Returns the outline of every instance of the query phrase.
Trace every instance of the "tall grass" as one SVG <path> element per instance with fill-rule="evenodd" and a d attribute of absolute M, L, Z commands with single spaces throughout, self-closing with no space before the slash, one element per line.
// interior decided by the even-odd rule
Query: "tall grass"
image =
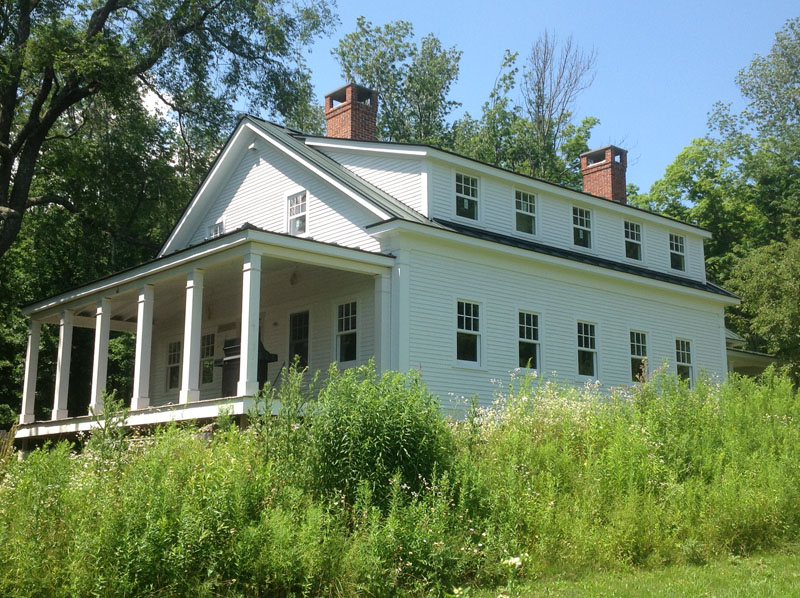
<path fill-rule="evenodd" d="M 607 395 L 592 386 L 573 388 L 529 377 L 514 379 L 490 410 L 474 410 L 464 422 L 447 422 L 416 375 L 376 375 L 371 368 L 332 372 L 324 384 L 307 386 L 298 372 L 290 372 L 278 391 L 261 393 L 262 408 L 246 431 L 227 426 L 208 443 L 188 427 L 170 426 L 135 444 L 111 432 L 89 444 L 79 453 L 65 443 L 32 453 L 24 462 L 7 460 L 0 484 L 0 596 L 316 596 L 445 594 L 460 586 L 507 586 L 556 573 L 701 562 L 720 554 L 744 554 L 797 540 L 800 533 L 800 416 L 796 393 L 787 379 L 770 371 L 759 382 L 735 377 L 720 385 L 703 380 L 692 391 L 663 374 L 636 388 Z M 269 417 L 265 402 L 281 401 L 280 416 Z"/>

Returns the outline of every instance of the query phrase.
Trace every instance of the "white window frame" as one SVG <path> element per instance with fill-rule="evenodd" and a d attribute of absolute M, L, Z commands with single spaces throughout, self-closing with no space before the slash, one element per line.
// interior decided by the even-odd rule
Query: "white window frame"
<path fill-rule="evenodd" d="M 454 195 L 455 199 L 454 212 L 455 217 L 466 222 L 479 222 L 481 219 L 481 203 L 480 199 L 481 187 L 480 177 L 460 171 L 455 171 L 453 180 L 454 182 Z M 463 216 L 458 213 L 458 203 L 460 199 L 466 199 L 475 202 L 475 217 L 474 219 L 467 216 Z M 467 177 L 475 182 L 474 188 L 476 192 L 474 196 L 467 194 L 458 192 L 459 185 L 463 186 L 463 182 L 459 184 L 459 177 Z M 472 189 L 472 184 L 468 186 Z"/>
<path fill-rule="evenodd" d="M 513 229 L 515 233 L 527 236 L 537 236 L 538 214 L 538 197 L 535 193 L 519 189 L 514 189 L 514 216 Z M 520 216 L 532 218 L 532 232 L 520 230 L 518 226 L 518 219 Z M 520 195 L 529 197 L 529 201 L 525 202 L 532 207 L 532 211 L 527 211 L 520 208 L 519 202 L 526 200 L 521 198 Z"/>
<path fill-rule="evenodd" d="M 685 272 L 686 270 L 686 237 L 684 236 L 673 233 L 669 233 L 669 246 L 670 260 L 669 264 L 671 269 L 678 271 Z M 675 268 L 673 264 L 673 256 L 680 256 L 682 268 Z"/>
<path fill-rule="evenodd" d="M 644 258 L 643 227 L 641 223 L 629 220 L 623 220 L 623 237 L 624 239 L 623 254 L 627 260 L 639 263 L 644 263 Z M 627 255 L 628 243 L 631 243 L 637 245 L 639 249 L 639 258 L 633 258 Z M 635 227 L 635 231 L 630 231 L 628 225 Z"/>
<path fill-rule="evenodd" d="M 573 205 L 572 208 L 572 245 L 580 249 L 590 250 L 594 248 L 593 231 L 593 214 L 591 209 Z M 575 242 L 576 230 L 586 231 L 588 238 L 588 246 L 581 245 Z M 588 227 L 584 222 L 588 220 Z"/>
<path fill-rule="evenodd" d="M 629 331 L 630 351 L 631 381 L 634 382 L 640 381 L 642 377 L 646 376 L 648 372 L 647 341 L 647 332 L 639 330 L 632 329 Z M 638 377 L 634 373 L 634 365 L 635 361 L 641 361 L 642 365 Z"/>
<path fill-rule="evenodd" d="M 222 236 L 225 232 L 224 221 L 221 220 L 207 227 L 207 235 L 206 239 L 209 240 Z"/>
<path fill-rule="evenodd" d="M 529 310 L 518 309 L 517 330 L 518 342 L 517 351 L 517 362 L 521 368 L 528 366 L 520 364 L 520 347 L 523 343 L 534 345 L 536 366 L 530 369 L 538 372 L 542 371 L 542 351 L 541 347 L 542 339 L 542 319 L 540 313 Z M 533 316 L 535 319 L 535 326 L 531 327 L 535 330 L 535 338 L 528 338 L 527 333 L 523 328 L 530 328 L 527 323 L 522 321 L 525 316 Z"/>
<path fill-rule="evenodd" d="M 286 230 L 289 235 L 299 237 L 306 237 L 309 233 L 309 195 L 306 189 L 298 189 L 286 194 Z M 303 204 L 303 212 L 292 214 L 292 200 L 300 196 L 303 196 L 302 206 Z M 293 221 L 303 218 L 303 224 L 304 228 L 302 232 L 293 233 Z"/>
<path fill-rule="evenodd" d="M 454 355 L 456 366 L 474 369 L 481 369 L 484 363 L 483 328 L 483 323 L 485 320 L 484 303 L 478 300 L 459 297 L 455 301 L 454 309 L 455 319 L 454 325 L 455 331 L 455 340 Z M 468 335 L 476 337 L 476 360 L 465 360 L 459 359 L 458 350 L 458 339 L 461 334 Z M 460 314 L 460 304 L 468 305 L 479 309 L 476 317 L 471 309 L 468 315 L 464 309 L 464 315 Z M 477 330 L 473 328 L 473 323 L 477 323 Z"/>
<path fill-rule="evenodd" d="M 582 379 L 599 379 L 599 363 L 598 332 L 598 324 L 583 320 L 578 320 L 575 327 L 576 335 L 576 339 L 577 375 Z M 592 354 L 593 370 L 593 374 L 582 374 L 580 371 L 581 361 L 580 356 L 581 352 L 587 352 Z M 583 337 L 587 336 L 585 329 L 582 335 L 581 326 L 590 326 L 592 335 L 587 338 L 591 338 L 591 347 L 581 346 L 585 342 Z"/>
<path fill-rule="evenodd" d="M 356 363 L 359 359 L 359 352 L 360 346 L 358 328 L 358 323 L 359 301 L 355 298 L 338 301 L 335 303 L 334 312 L 334 351 L 335 361 L 340 365 L 347 365 Z M 353 359 L 344 361 L 341 358 L 341 338 L 346 335 L 355 334 L 355 355 Z M 342 316 L 340 318 L 355 318 L 355 326 L 352 328 L 340 329 L 340 321 L 339 308 L 355 305 L 355 313 Z"/>
<path fill-rule="evenodd" d="M 216 334 L 213 332 L 201 335 L 200 344 L 200 385 L 208 385 L 213 384 L 215 376 L 214 375 L 214 360 L 216 348 Z M 210 363 L 211 380 L 207 382 L 204 382 L 204 374 L 206 363 Z M 207 342 L 210 336 L 210 346 Z"/>
<path fill-rule="evenodd" d="M 675 349 L 676 371 L 679 379 L 686 379 L 690 388 L 693 387 L 694 381 L 693 351 L 692 347 L 693 341 L 690 339 L 675 337 Z M 681 377 L 680 368 L 688 368 L 688 376 Z M 688 361 L 684 359 L 688 355 Z"/>
<path fill-rule="evenodd" d="M 180 390 L 182 374 L 182 365 L 183 349 L 181 340 L 168 341 L 166 349 L 165 389 L 168 391 Z M 173 368 L 177 368 L 177 382 L 175 386 L 170 386 L 170 374 Z M 176 354 L 178 358 L 174 358 Z"/>

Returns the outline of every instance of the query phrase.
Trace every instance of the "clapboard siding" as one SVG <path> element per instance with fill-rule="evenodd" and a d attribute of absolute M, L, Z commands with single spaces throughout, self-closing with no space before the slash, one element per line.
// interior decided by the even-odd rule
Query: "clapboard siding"
<path fill-rule="evenodd" d="M 692 234 L 673 226 L 666 219 L 657 224 L 646 220 L 636 211 L 631 209 L 629 214 L 620 214 L 617 210 L 605 209 L 602 201 L 594 201 L 589 198 L 579 198 L 574 201 L 549 193 L 531 182 L 521 181 L 517 186 L 503 179 L 484 175 L 468 168 L 457 168 L 435 161 L 431 165 L 432 190 L 431 217 L 455 221 L 503 234 L 539 241 L 555 247 L 574 250 L 625 263 L 642 266 L 657 271 L 682 275 L 697 280 L 705 281 L 703 241 L 701 236 Z M 477 222 L 455 216 L 455 172 L 461 172 L 479 178 L 479 218 Z M 536 235 L 526 235 L 515 230 L 515 190 L 533 193 L 537 198 Z M 573 245 L 572 206 L 591 209 L 592 223 L 592 247 L 586 250 Z M 643 248 L 643 261 L 630 260 L 625 257 L 624 220 L 638 222 L 642 226 Z M 669 233 L 683 235 L 686 243 L 686 272 L 678 272 L 670 268 Z"/>
<path fill-rule="evenodd" d="M 348 365 L 363 365 L 374 355 L 374 282 L 371 277 L 333 270 L 316 270 L 312 275 L 300 273 L 293 285 L 288 283 L 291 271 L 273 273 L 263 282 L 261 294 L 261 340 L 267 350 L 278 355 L 277 362 L 270 364 L 268 373 L 270 381 L 274 381 L 282 366 L 289 364 L 289 315 L 296 312 L 309 311 L 309 367 L 312 374 L 319 370 L 323 375 L 335 358 L 335 318 L 337 306 L 342 302 L 357 301 L 357 362 Z M 183 321 L 176 318 L 154 329 L 151 375 L 151 406 L 178 402 L 178 390 L 167 391 L 167 353 L 169 342 L 183 341 Z M 202 334 L 215 333 L 215 359 L 223 358 L 223 346 L 225 339 L 240 338 L 241 296 L 233 292 L 228 299 L 217 295 L 209 310 L 214 316 L 203 321 Z M 221 397 L 221 368 L 215 368 L 214 382 L 200 387 L 200 400 Z"/>
<path fill-rule="evenodd" d="M 422 160 L 418 158 L 411 158 L 350 151 L 323 147 L 319 149 L 360 177 L 401 201 L 413 209 L 424 213 L 424 199 L 422 195 Z"/>
<path fill-rule="evenodd" d="M 377 217 L 337 189 L 272 147 L 261 145 L 257 151 L 244 151 L 238 158 L 238 164 L 216 198 L 212 201 L 191 238 L 190 246 L 201 242 L 208 236 L 209 227 L 218 222 L 223 222 L 225 232 L 232 231 L 247 223 L 266 230 L 283 233 L 287 232 L 287 195 L 302 189 L 306 189 L 308 203 L 307 236 L 325 242 L 334 242 L 344 246 L 373 250 L 378 248 L 376 241 L 365 232 L 364 227 L 375 222 Z"/>
<path fill-rule="evenodd" d="M 456 252 L 412 250 L 410 261 L 410 366 L 421 369 L 430 390 L 452 403 L 451 393 L 460 396 L 478 395 L 483 405 L 492 399 L 492 379 L 508 381 L 509 374 L 518 364 L 518 310 L 540 313 L 541 357 L 540 373 L 573 383 L 585 381 L 577 373 L 577 320 L 596 323 L 598 350 L 599 380 L 605 387 L 631 384 L 629 332 L 635 330 L 647 332 L 647 347 L 651 366 L 656 367 L 664 361 L 675 368 L 675 337 L 691 339 L 696 374 L 702 369 L 724 376 L 725 366 L 721 338 L 723 323 L 722 308 L 680 294 L 651 290 L 637 284 L 603 281 L 601 275 L 576 274 L 565 269 L 521 260 L 507 260 L 505 267 L 473 260 L 451 257 Z M 459 298 L 480 303 L 484 360 L 479 368 L 458 367 L 455 362 L 456 302 Z"/>

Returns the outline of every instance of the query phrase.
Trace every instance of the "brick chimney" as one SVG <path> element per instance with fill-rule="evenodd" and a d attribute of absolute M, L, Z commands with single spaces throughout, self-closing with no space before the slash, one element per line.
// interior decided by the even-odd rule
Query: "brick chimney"
<path fill-rule="evenodd" d="M 376 140 L 376 127 L 378 103 L 378 93 L 353 83 L 349 83 L 325 96 L 326 135 L 330 137 L 360 140 Z"/>
<path fill-rule="evenodd" d="M 626 205 L 626 181 L 627 151 L 615 146 L 610 145 L 602 148 L 581 154 L 580 161 L 584 192 Z"/>

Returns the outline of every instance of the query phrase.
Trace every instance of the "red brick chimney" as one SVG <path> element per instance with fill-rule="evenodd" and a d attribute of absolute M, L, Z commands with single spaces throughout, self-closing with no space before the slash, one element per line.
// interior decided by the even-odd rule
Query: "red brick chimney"
<path fill-rule="evenodd" d="M 376 127 L 378 103 L 378 93 L 353 83 L 349 83 L 325 96 L 326 136 L 330 137 L 360 140 L 376 140 Z"/>
<path fill-rule="evenodd" d="M 602 148 L 584 153 L 580 157 L 581 171 L 583 179 L 583 191 L 590 194 L 626 205 L 626 181 L 627 151 L 615 146 L 610 145 Z"/>

